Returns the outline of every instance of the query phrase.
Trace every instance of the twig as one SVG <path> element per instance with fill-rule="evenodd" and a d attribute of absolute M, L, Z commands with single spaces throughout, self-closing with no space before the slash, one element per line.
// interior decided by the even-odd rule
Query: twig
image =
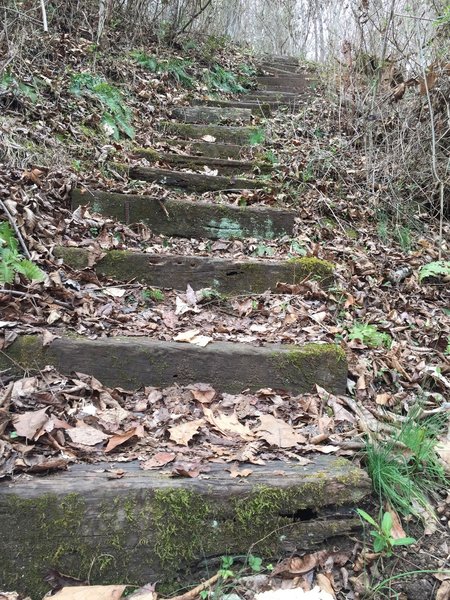
<path fill-rule="evenodd" d="M 13 217 L 6 206 L 2 200 L 0 200 L 0 206 L 4 211 L 7 216 L 10 223 L 13 228 L 22 247 L 24 253 L 27 259 L 31 260 L 31 256 L 26 245 L 24 240 L 16 223 L 15 222 Z"/>
<path fill-rule="evenodd" d="M 7 294 L 12 296 L 21 297 L 25 297 L 33 299 L 42 300 L 41 296 L 36 294 L 32 294 L 15 290 L 11 290 L 3 288 L 0 288 L 0 294 Z M 73 308 L 68 303 L 52 298 L 52 302 L 57 305 L 68 309 Z"/>
<path fill-rule="evenodd" d="M 48 31 L 47 12 L 46 14 L 45 0 L 41 0 L 41 5 L 42 19 L 43 29 L 46 34 Z"/>
<path fill-rule="evenodd" d="M 216 573 L 215 575 L 201 584 L 190 590 L 184 594 L 170 598 L 169 600 L 193 600 L 203 591 L 218 581 L 220 577 L 220 573 Z"/>

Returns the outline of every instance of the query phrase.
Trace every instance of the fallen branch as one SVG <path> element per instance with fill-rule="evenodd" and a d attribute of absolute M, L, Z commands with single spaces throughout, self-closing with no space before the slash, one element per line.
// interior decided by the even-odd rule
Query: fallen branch
<path fill-rule="evenodd" d="M 2 200 L 0 200 L 0 207 L 2 208 L 15 232 L 22 248 L 25 255 L 27 259 L 31 260 L 31 256 L 26 245 L 21 233 L 12 215 Z"/>
<path fill-rule="evenodd" d="M 221 575 L 217 573 L 209 579 L 195 587 L 190 590 L 184 594 L 170 598 L 169 600 L 193 600 L 203 591 L 218 581 Z"/>

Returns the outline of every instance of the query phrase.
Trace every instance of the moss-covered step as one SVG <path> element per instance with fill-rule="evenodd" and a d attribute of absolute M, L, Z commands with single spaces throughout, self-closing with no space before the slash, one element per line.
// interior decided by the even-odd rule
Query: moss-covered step
<path fill-rule="evenodd" d="M 242 96 L 242 101 L 265 102 L 277 102 L 280 106 L 280 104 L 289 105 L 294 104 L 300 100 L 300 95 L 296 92 L 288 92 L 280 90 L 263 90 L 259 89 Z"/>
<path fill-rule="evenodd" d="M 293 211 L 259 206 L 243 207 L 227 204 L 214 204 L 206 202 L 174 199 L 167 199 L 163 202 L 150 196 L 96 191 L 84 192 L 78 188 L 71 192 L 72 208 L 76 210 L 77 206 L 90 205 L 93 211 L 129 224 L 142 222 L 149 226 L 154 233 L 178 237 L 220 239 L 241 239 L 245 238 L 274 239 L 285 235 L 289 236 L 293 235 L 294 223 L 296 213 Z"/>
<path fill-rule="evenodd" d="M 277 108 L 277 106 L 273 106 L 274 103 L 246 102 L 240 101 L 239 99 L 233 100 L 225 100 L 209 99 L 207 100 L 193 100 L 193 105 L 217 107 L 230 108 L 245 108 L 251 110 L 252 115 L 257 116 L 270 117 L 272 113 L 272 108 Z"/>
<path fill-rule="evenodd" d="M 138 165 L 127 168 L 128 176 L 132 179 L 155 182 L 168 187 L 176 188 L 190 192 L 201 192 L 227 190 L 232 191 L 236 190 L 274 188 L 275 186 L 269 182 L 256 179 L 247 179 L 231 176 L 209 175 L 200 173 L 196 173 L 148 167 Z"/>
<path fill-rule="evenodd" d="M 150 148 L 135 148 L 132 152 L 134 156 L 146 158 L 150 162 L 157 162 L 166 164 L 174 167 L 196 169 L 201 170 L 205 166 L 212 170 L 217 170 L 220 174 L 237 175 L 242 173 L 255 171 L 263 173 L 267 173 L 271 171 L 273 167 L 269 163 L 265 163 L 261 161 L 251 161 L 235 160 L 216 158 L 205 156 L 185 155 L 181 154 L 160 152 Z"/>
<path fill-rule="evenodd" d="M 241 145 L 213 142 L 186 140 L 181 140 L 167 139 L 162 142 L 172 147 L 179 147 L 183 148 L 185 152 L 189 152 L 189 154 L 210 157 L 210 158 L 231 159 L 239 160 L 247 149 Z"/>
<path fill-rule="evenodd" d="M 97 274 L 121 281 L 133 278 L 143 284 L 159 288 L 164 287 L 184 291 L 189 283 L 194 289 L 212 288 L 222 294 L 262 293 L 270 289 L 275 291 L 277 282 L 293 284 L 312 279 L 317 281 L 326 287 L 333 283 L 334 264 L 313 257 L 276 261 L 250 259 L 246 260 L 237 260 L 196 256 L 151 254 L 143 252 L 136 252 L 117 250 L 109 250 L 93 267 Z M 83 269 L 89 266 L 89 249 L 83 248 L 58 246 L 54 250 L 54 254 L 74 269 Z"/>
<path fill-rule="evenodd" d="M 166 134 L 174 135 L 186 139 L 201 139 L 206 136 L 214 137 L 218 143 L 228 143 L 240 145 L 251 145 L 253 138 L 260 137 L 265 133 L 261 128 L 253 126 L 244 126 L 204 125 L 172 122 L 170 121 L 164 121 L 159 124 Z"/>
<path fill-rule="evenodd" d="M 216 389 L 231 393 L 238 393 L 245 389 L 255 390 L 265 387 L 288 390 L 296 394 L 314 391 L 316 384 L 333 393 L 345 393 L 347 377 L 347 366 L 345 354 L 339 346 L 332 344 L 308 344 L 303 346 L 270 344 L 262 347 L 230 342 L 213 342 L 203 348 L 187 343 L 168 342 L 140 337 L 118 337 L 91 339 L 74 336 L 55 339 L 49 346 L 44 347 L 40 336 L 29 335 L 18 337 L 0 356 L 0 370 L 7 369 L 13 374 L 41 370 L 47 365 L 53 365 L 62 373 L 68 375 L 73 371 L 91 374 L 110 387 L 120 386 L 126 389 L 135 389 L 144 385 L 166 387 L 175 383 L 186 385 L 201 381 L 214 385 Z"/>
<path fill-rule="evenodd" d="M 120 463 L 122 478 L 111 478 L 111 463 L 71 465 L 67 472 L 5 482 L 0 487 L 0 529 L 3 535 L 0 550 L 0 579 L 3 589 L 13 589 L 36 600 L 40 600 L 49 588 L 43 578 L 49 567 L 92 584 L 130 583 L 136 586 L 157 581 L 163 596 L 191 581 L 197 584 L 206 569 L 213 573 L 217 570 L 217 557 L 225 554 L 245 556 L 249 551 L 266 559 L 319 548 L 322 543 L 336 536 L 354 535 L 362 524 L 353 511 L 370 492 L 370 483 L 366 473 L 345 459 L 326 456 L 309 455 L 310 463 L 304 466 L 295 461 L 275 462 L 265 465 L 250 465 L 251 475 L 245 478 L 230 478 L 229 465 L 210 463 L 207 478 L 171 478 L 165 472 L 140 469 L 138 462 Z"/>
<path fill-rule="evenodd" d="M 231 121 L 249 123 L 252 118 L 252 111 L 246 108 L 226 107 L 196 106 L 190 106 L 188 107 L 179 107 L 172 109 L 171 114 L 172 118 L 184 123 L 197 124 L 207 124 L 216 125 L 226 123 Z"/>

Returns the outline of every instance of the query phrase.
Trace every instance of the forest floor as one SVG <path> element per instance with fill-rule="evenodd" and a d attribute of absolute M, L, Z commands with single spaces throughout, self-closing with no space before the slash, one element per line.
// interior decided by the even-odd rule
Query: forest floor
<path fill-rule="evenodd" d="M 17 379 L 4 371 L 0 391 L 0 476 L 7 478 L 67 467 L 73 461 L 111 461 L 111 477 L 121 477 L 119 464 L 139 457 L 143 469 L 165 468 L 177 476 L 202 477 L 212 460 L 230 461 L 230 477 L 251 477 L 251 465 L 285 459 L 314 452 L 352 457 L 358 463 L 367 432 L 388 431 L 418 405 L 428 414 L 445 410 L 450 394 L 450 322 L 448 277 L 421 280 L 421 268 L 438 260 L 438 224 L 429 206 L 413 209 L 391 202 L 388 186 L 369 187 L 361 131 L 364 125 L 354 114 L 342 112 L 328 87 L 293 114 L 279 110 L 269 121 L 256 116 L 254 123 L 271 141 L 259 140 L 247 154 L 272 165 L 276 191 L 204 192 L 201 200 L 234 205 L 287 207 L 297 212 L 294 235 L 276 240 L 218 240 L 173 238 L 155 234 L 145 225 L 124 225 L 90 210 L 70 209 L 69 192 L 76 188 L 147 194 L 163 200 L 190 197 L 155 183 L 135 182 L 114 166 L 115 156 L 131 165 L 147 164 L 133 152 L 136 146 L 168 150 L 167 138 L 159 126 L 173 107 L 251 86 L 257 66 L 251 54 L 210 40 L 200 45 L 186 44 L 174 60 L 173 50 L 154 49 L 163 68 L 147 69 L 138 54 L 119 49 L 100 55 L 88 40 L 53 37 L 42 55 L 31 45 L 8 79 L 0 79 L 0 198 L 18 225 L 32 258 L 47 274 L 44 282 L 29 284 L 22 278 L 1 290 L 0 349 L 6 349 L 20 334 L 41 332 L 47 344 L 67 330 L 86 337 L 149 336 L 162 341 L 227 341 L 260 345 L 270 342 L 285 343 L 338 342 L 346 353 L 349 366 L 347 396 L 334 396 L 319 387 L 315 393 L 294 396 L 283 390 L 263 389 L 231 395 L 202 382 L 188 386 L 134 390 L 110 389 L 91 377 L 79 373 L 68 379 L 51 370 Z M 226 296 L 187 288 L 185 292 L 150 287 L 133 280 L 124 284 L 98 277 L 92 269 L 72 270 L 52 254 L 56 245 L 86 247 L 93 264 L 107 250 L 140 250 L 151 254 L 274 259 L 318 257 L 336 265 L 336 284 L 326 291 L 312 281 L 258 294 Z M 368 537 L 344 542 L 345 561 L 330 548 L 295 561 L 280 561 L 274 573 L 307 589 L 317 573 L 326 573 L 337 598 L 359 598 L 389 576 L 407 571 L 447 569 L 450 502 L 442 492 L 432 499 L 438 518 L 423 513 L 419 525 L 411 515 L 395 526 L 418 539 L 414 547 L 396 551 L 392 558 L 371 552 Z M 446 576 L 423 573 L 392 584 L 385 597 L 432 598 Z M 235 433 L 218 435 L 213 409 L 227 415 L 231 407 L 254 440 L 236 440 Z M 272 416 L 296 442 L 280 448 L 265 432 L 256 433 L 260 415 Z M 94 445 L 71 438 L 69 425 L 82 418 L 101 436 Z M 248 598 L 265 587 L 271 575 L 266 571 L 238 584 L 237 593 Z M 84 91 L 80 72 L 110 84 L 107 101 Z M 36 436 L 36 414 L 45 407 L 45 423 L 55 429 Z M 443 461 L 450 462 L 449 439 L 443 429 L 439 447 Z M 228 75 L 208 79 L 212 64 L 219 64 Z M 448 258 L 449 223 L 444 222 L 444 258 Z"/>

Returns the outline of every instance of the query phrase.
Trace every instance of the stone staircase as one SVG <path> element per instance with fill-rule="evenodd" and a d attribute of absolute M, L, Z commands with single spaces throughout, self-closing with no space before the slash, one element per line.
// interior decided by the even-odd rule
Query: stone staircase
<path fill-rule="evenodd" d="M 115 557 L 104 568 L 99 579 L 104 582 L 120 579 L 139 583 L 175 579 L 187 568 L 195 569 L 196 561 L 229 552 L 244 555 L 252 545 L 254 553 L 277 558 L 283 554 L 313 548 L 331 536 L 347 535 L 360 525 L 351 510 L 370 492 L 366 473 L 342 458 L 311 454 L 307 466 L 293 456 L 292 461 L 263 466 L 252 465 L 253 475 L 243 483 L 230 480 L 226 464 L 216 464 L 207 479 L 170 480 L 163 472 L 141 472 L 137 463 L 122 464 L 126 477 L 110 481 L 97 465 L 76 465 L 67 473 L 21 481 L 0 488 L 0 526 L 4 534 L 0 552 L 1 580 L 24 592 L 32 593 L 32 579 L 43 566 L 53 567 L 79 577 L 99 554 Z M 197 200 L 177 198 L 160 201 L 150 196 L 75 189 L 72 194 L 72 209 L 87 204 L 97 213 L 128 223 L 144 222 L 157 234 L 178 237 L 219 239 L 246 238 L 272 239 L 293 234 L 295 211 L 260 206 L 245 207 L 204 201 L 202 192 L 277 189 L 277 183 L 270 180 L 271 165 L 262 159 L 248 160 L 251 141 L 276 109 L 293 110 L 310 95 L 314 80 L 294 59 L 266 57 L 261 66 L 266 74 L 258 78 L 258 89 L 235 100 L 216 100 L 172 110 L 172 120 L 160 124 L 168 140 L 168 148 L 183 147 L 185 154 L 136 147 L 135 157 L 145 157 L 152 166 L 115 165 L 133 179 L 156 182 L 167 187 L 199 195 Z M 0 358 L 0 367 L 33 370 L 53 364 L 63 373 L 78 371 L 94 375 L 107 385 L 124 387 L 185 385 L 201 381 L 210 383 L 221 392 L 238 393 L 244 389 L 283 388 L 295 394 L 314 391 L 316 384 L 333 393 L 345 394 L 347 370 L 345 353 L 333 344 L 309 344 L 302 346 L 267 344 L 262 347 L 228 342 L 210 343 L 205 348 L 147 338 L 116 337 L 93 340 L 69 335 L 44 346 L 40 336 L 21 336 Z M 315 258 L 280 260 L 213 258 L 208 256 L 162 255 L 117 250 L 109 252 L 93 266 L 97 273 L 120 281 L 134 279 L 147 285 L 184 291 L 189 283 L 194 289 L 210 287 L 224 294 L 260 293 L 276 289 L 277 282 L 293 284 L 312 278 L 326 288 L 334 282 L 334 265 Z M 82 247 L 57 247 L 54 253 L 72 268 L 88 268 L 88 251 Z M 193 172 L 206 166 L 218 175 Z"/>

